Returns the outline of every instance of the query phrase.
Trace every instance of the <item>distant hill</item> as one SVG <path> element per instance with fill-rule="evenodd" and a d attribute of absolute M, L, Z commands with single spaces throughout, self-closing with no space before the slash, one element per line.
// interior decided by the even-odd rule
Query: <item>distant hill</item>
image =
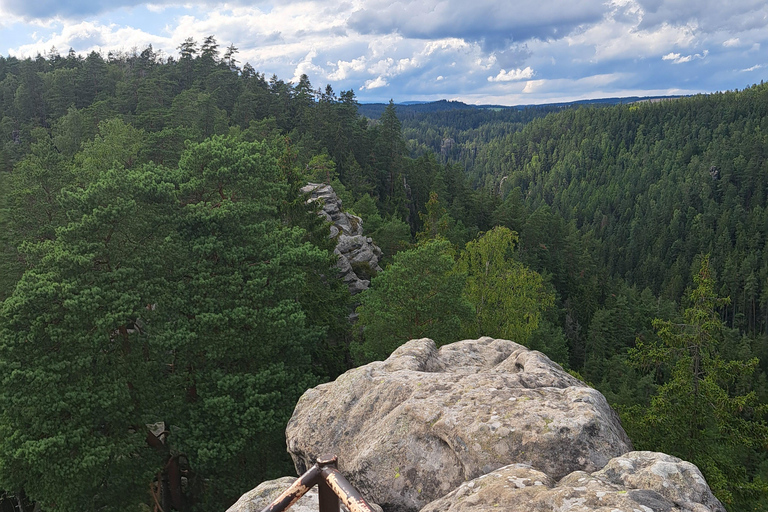
<path fill-rule="evenodd" d="M 432 102 L 406 102 L 395 104 L 398 116 L 401 120 L 411 117 L 417 114 L 443 111 L 460 110 L 476 110 L 482 108 L 476 105 L 471 105 L 458 101 L 441 100 Z M 358 112 L 362 115 L 371 119 L 379 119 L 381 115 L 389 104 L 386 103 L 364 103 L 359 105 Z M 511 107 L 498 107 L 507 109 Z"/>
<path fill-rule="evenodd" d="M 489 104 L 479 105 L 470 105 L 460 101 L 444 100 L 425 102 L 410 101 L 395 104 L 398 116 L 401 121 L 411 118 L 419 114 L 458 110 L 523 110 L 529 108 L 541 108 L 549 111 L 555 108 L 566 108 L 574 106 L 593 105 L 606 106 L 644 101 L 659 101 L 665 99 L 674 99 L 680 96 L 648 96 L 644 97 L 632 96 L 630 97 L 589 99 L 576 101 L 545 104 L 534 104 L 510 106 Z M 388 103 L 360 103 L 358 110 L 360 114 L 371 119 L 378 119 L 387 107 Z"/>

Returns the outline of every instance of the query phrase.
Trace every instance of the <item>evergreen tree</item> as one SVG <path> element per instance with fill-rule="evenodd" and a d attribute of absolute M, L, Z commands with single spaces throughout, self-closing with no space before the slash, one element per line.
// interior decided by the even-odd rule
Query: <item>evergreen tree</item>
<path fill-rule="evenodd" d="M 147 426 L 167 416 L 161 403 L 165 392 L 165 354 L 154 346 L 143 326 L 152 324 L 155 315 L 151 307 L 163 293 L 168 207 L 174 192 L 151 171 L 126 172 L 114 169 L 105 171 L 99 180 L 85 189 L 62 197 L 70 221 L 56 230 L 56 238 L 25 247 L 33 261 L 0 311 L 0 488 L 22 491 L 45 508 L 68 510 L 123 510 L 147 501 L 148 485 L 164 463 L 146 442 Z"/>
<path fill-rule="evenodd" d="M 702 260 L 700 269 L 694 277 L 695 287 L 689 295 L 689 304 L 683 315 L 683 323 L 659 320 L 653 321 L 662 343 L 652 344 L 638 340 L 636 348 L 631 351 L 632 360 L 639 366 L 666 365 L 670 374 L 669 379 L 659 387 L 646 412 L 637 407 L 630 409 L 624 417 L 637 448 L 663 451 L 693 462 L 701 469 L 714 493 L 731 511 L 752 510 L 768 498 L 768 482 L 750 477 L 758 453 L 763 453 L 768 442 L 768 428 L 764 420 L 767 406 L 759 403 L 755 391 L 745 392 L 737 385 L 739 376 L 751 374 L 758 364 L 758 359 L 727 361 L 721 357 L 719 346 L 725 335 L 725 328 L 718 312 L 729 300 L 716 297 L 708 256 Z"/>
<path fill-rule="evenodd" d="M 326 282 L 333 269 L 330 248 L 312 244 L 312 235 L 285 214 L 285 205 L 294 202 L 274 148 L 264 143 L 217 137 L 188 147 L 174 171 L 150 165 L 126 168 L 119 150 L 111 160 L 100 149 L 109 139 L 95 141 L 75 160 L 90 169 L 78 174 L 92 178 L 88 184 L 58 193 L 66 216 L 50 239 L 24 245 L 30 266 L 0 310 L 0 488 L 22 491 L 45 507 L 73 510 L 132 510 L 149 501 L 148 485 L 164 465 L 163 454 L 150 446 L 147 424 L 165 421 L 173 449 L 184 453 L 198 479 L 191 478 L 189 490 L 205 509 L 222 509 L 257 482 L 289 471 L 290 463 L 283 446 L 284 427 L 301 392 L 317 382 L 313 364 L 332 321 L 344 315 L 344 296 L 332 293 Z M 309 297 L 323 296 L 324 314 L 309 308 Z M 332 367 L 331 361 L 320 361 L 323 369 Z M 107 168 L 93 173 L 99 162 Z"/>

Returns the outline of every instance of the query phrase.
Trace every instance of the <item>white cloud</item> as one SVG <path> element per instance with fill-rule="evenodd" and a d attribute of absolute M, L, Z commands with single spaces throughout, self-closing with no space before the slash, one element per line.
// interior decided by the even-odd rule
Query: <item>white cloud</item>
<path fill-rule="evenodd" d="M 721 44 L 725 47 L 732 47 L 739 46 L 740 44 L 740 40 L 738 37 L 734 37 L 727 40 Z"/>
<path fill-rule="evenodd" d="M 683 56 L 679 53 L 668 53 L 661 58 L 666 61 L 671 60 L 674 64 L 678 64 L 690 62 L 696 59 L 702 59 L 706 58 L 708 54 L 708 50 L 704 50 L 704 52 L 700 54 L 694 54 Z"/>
<path fill-rule="evenodd" d="M 644 28 L 642 24 L 644 13 L 634 0 L 625 0 L 620 9 L 618 3 L 611 4 L 612 8 L 601 22 L 590 25 L 579 32 L 568 36 L 564 39 L 570 47 L 582 48 L 582 55 L 589 55 L 588 49 L 594 50 L 589 60 L 595 62 L 619 59 L 636 59 L 656 56 L 674 47 L 686 48 L 695 44 L 697 27 L 695 22 L 680 24 L 663 23 Z"/>
<path fill-rule="evenodd" d="M 155 4 L 149 3 L 146 6 L 147 10 L 154 13 L 161 13 L 165 11 L 167 6 L 159 4 Z"/>
<path fill-rule="evenodd" d="M 64 25 L 61 31 L 46 38 L 39 38 L 36 42 L 20 46 L 12 50 L 11 54 L 21 57 L 31 56 L 39 53 L 45 55 L 53 46 L 62 51 L 76 46 L 79 53 L 86 54 L 94 51 L 106 53 L 111 50 L 128 51 L 134 48 L 142 49 L 151 44 L 157 49 L 167 47 L 169 42 L 168 38 L 151 34 L 131 27 L 121 27 L 114 25 L 105 25 L 95 22 L 84 21 L 76 24 Z"/>
<path fill-rule="evenodd" d="M 663 24 L 688 24 L 694 21 L 701 30 L 710 33 L 718 31 L 724 31 L 733 33 L 738 32 L 759 26 L 765 27 L 768 7 L 764 0 L 698 0 L 694 2 L 685 0 L 636 0 L 643 13 L 643 28 L 649 28 Z"/>
<path fill-rule="evenodd" d="M 490 82 L 504 82 L 524 80 L 532 78 L 535 75 L 533 70 L 530 66 L 523 69 L 515 69 L 508 71 L 501 69 L 498 75 L 494 76 L 488 76 L 487 79 Z"/>
<path fill-rule="evenodd" d="M 298 83 L 300 79 L 301 75 L 324 74 L 324 69 L 316 65 L 311 61 L 317 56 L 317 51 L 313 48 L 296 67 L 294 71 L 293 78 L 290 80 L 294 83 Z"/>
<path fill-rule="evenodd" d="M 328 75 L 328 79 L 335 81 L 344 80 L 351 77 L 352 74 L 358 74 L 365 70 L 366 64 L 365 56 L 348 61 L 344 61 L 338 60 L 336 63 L 328 62 L 328 66 L 336 66 L 336 70 Z"/>
<path fill-rule="evenodd" d="M 476 0 L 469 2 L 462 0 L 402 0 L 394 2 L 387 0 L 370 0 L 360 3 L 349 19 L 349 26 L 360 33 L 371 34 L 399 33 L 408 38 L 427 39 L 454 37 L 470 42 L 479 42 L 492 51 L 509 40 L 521 41 L 536 38 L 542 39 L 563 37 L 579 26 L 596 22 L 602 17 L 604 6 L 602 0 L 575 0 L 568 2 L 557 0 L 541 0 L 534 3 L 517 0 L 502 4 L 495 0 Z"/>
<path fill-rule="evenodd" d="M 0 6 L 0 27 L 4 27 L 12 25 L 18 23 L 22 21 L 22 19 L 5 9 L 1 3 Z"/>
<path fill-rule="evenodd" d="M 764 67 L 765 66 L 761 64 L 757 64 L 748 68 L 739 70 L 742 72 L 751 72 L 760 69 Z"/>
<path fill-rule="evenodd" d="M 370 90 L 388 86 L 390 84 L 382 77 L 380 76 L 375 79 L 369 80 L 368 79 L 365 83 L 359 90 Z"/>
<path fill-rule="evenodd" d="M 546 80 L 529 80 L 526 84 L 522 91 L 523 93 L 528 94 L 532 93 L 536 91 L 543 86 L 546 82 Z"/>

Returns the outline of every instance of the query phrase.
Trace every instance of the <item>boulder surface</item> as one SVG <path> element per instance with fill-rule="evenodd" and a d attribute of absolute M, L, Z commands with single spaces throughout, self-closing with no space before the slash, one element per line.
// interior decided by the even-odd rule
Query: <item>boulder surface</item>
<path fill-rule="evenodd" d="M 527 465 L 512 464 L 465 483 L 450 493 L 426 506 L 421 512 L 494 512 L 501 510 L 508 512 L 550 512 L 558 510 L 624 512 L 725 512 L 725 508 L 713 495 L 698 469 L 692 464 L 662 453 L 650 452 L 630 452 L 610 461 L 602 470 L 591 473 L 579 471 L 570 474 L 556 482 L 545 474 Z"/>
<path fill-rule="evenodd" d="M 412 340 L 396 350 L 386 361 L 372 363 L 349 371 L 333 382 L 308 390 L 300 399 L 286 430 L 288 449 L 299 473 L 303 473 L 320 454 L 331 453 L 339 456 L 339 469 L 363 495 L 389 512 L 414 512 L 470 480 L 510 464 L 526 464 L 557 480 L 575 471 L 596 472 L 611 459 L 633 449 L 615 413 L 601 394 L 567 373 L 542 354 L 507 340 L 485 338 L 466 340 L 437 349 L 432 339 Z"/>

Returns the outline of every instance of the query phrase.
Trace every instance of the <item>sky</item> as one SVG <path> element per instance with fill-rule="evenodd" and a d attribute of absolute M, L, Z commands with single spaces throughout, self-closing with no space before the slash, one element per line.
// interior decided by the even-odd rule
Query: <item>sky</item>
<path fill-rule="evenodd" d="M 190 37 L 199 43 L 207 36 L 214 35 L 222 51 L 234 44 L 240 65 L 248 62 L 259 72 L 295 83 L 306 73 L 315 89 L 331 85 L 335 92 L 353 90 L 359 102 L 457 100 L 472 104 L 524 105 L 607 97 L 690 94 L 742 89 L 768 78 L 768 2 L 764 0 L 447 0 L 308 0 L 219 2 L 200 0 L 179 3 L 171 0 L 148 3 L 135 0 L 0 0 L 0 54 L 25 58 L 57 52 L 65 56 L 71 47 L 78 54 L 141 51 L 150 45 L 164 57 L 177 57 L 179 45 Z"/>

